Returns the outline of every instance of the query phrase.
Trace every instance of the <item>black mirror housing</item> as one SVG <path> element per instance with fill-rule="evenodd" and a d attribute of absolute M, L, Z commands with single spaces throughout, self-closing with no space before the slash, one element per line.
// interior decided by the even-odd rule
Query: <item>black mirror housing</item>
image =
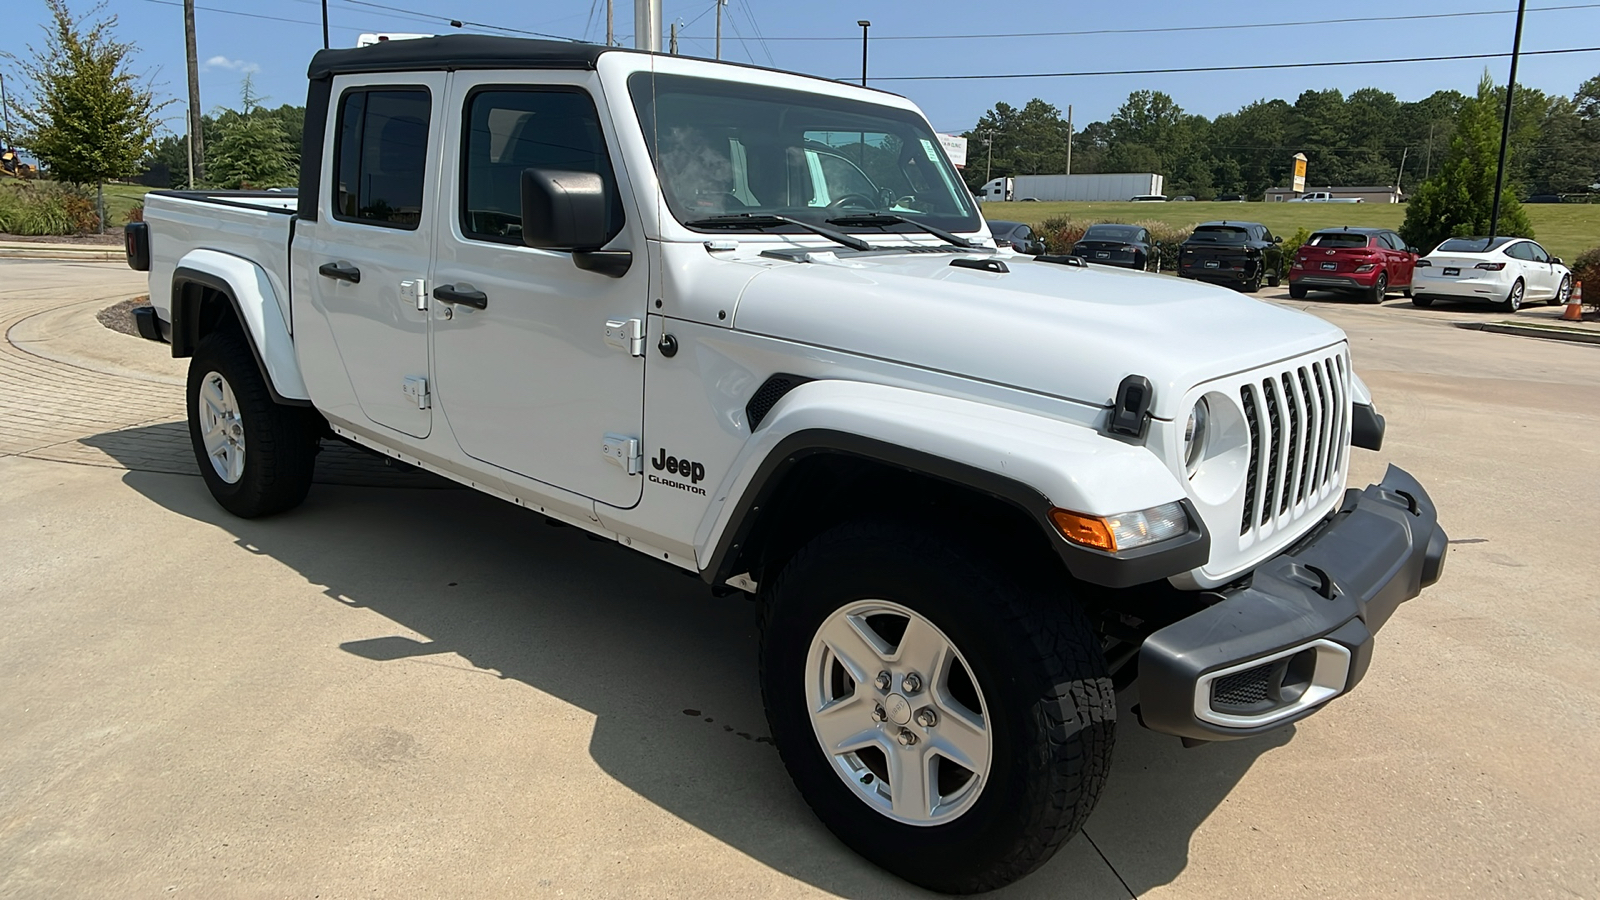
<path fill-rule="evenodd" d="M 597 173 L 528 168 L 523 171 L 521 181 L 522 238 L 526 245 L 540 249 L 582 251 L 598 249 L 609 240 L 608 221 L 609 200 L 603 178 Z"/>
<path fill-rule="evenodd" d="M 1562 258 L 1558 257 L 1551 257 L 1550 262 L 1555 265 L 1564 265 Z"/>

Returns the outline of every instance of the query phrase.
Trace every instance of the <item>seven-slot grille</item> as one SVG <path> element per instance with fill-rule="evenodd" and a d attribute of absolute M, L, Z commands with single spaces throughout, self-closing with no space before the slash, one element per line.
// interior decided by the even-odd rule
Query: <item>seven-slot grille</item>
<path fill-rule="evenodd" d="M 1254 463 L 1247 473 L 1240 534 L 1249 534 L 1253 527 L 1266 527 L 1273 519 L 1307 507 L 1327 487 L 1340 481 L 1346 442 L 1348 396 L 1345 367 L 1341 355 L 1331 355 L 1241 386 L 1241 401 L 1248 427 L 1250 457 Z"/>

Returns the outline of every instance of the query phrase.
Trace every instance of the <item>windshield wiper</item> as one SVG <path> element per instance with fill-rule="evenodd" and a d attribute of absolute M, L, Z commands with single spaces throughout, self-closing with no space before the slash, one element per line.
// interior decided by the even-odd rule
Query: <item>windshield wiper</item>
<path fill-rule="evenodd" d="M 884 226 L 896 224 L 908 224 L 953 245 L 967 249 L 986 249 L 983 244 L 960 237 L 950 232 L 922 222 L 893 214 L 873 213 L 831 218 L 825 220 L 831 224 L 860 227 L 871 226 Z"/>
<path fill-rule="evenodd" d="M 719 215 L 685 221 L 683 224 L 689 227 L 743 227 L 764 228 L 787 224 L 799 227 L 857 251 L 866 251 L 877 249 L 869 242 L 831 228 L 780 215 L 743 213 Z"/>

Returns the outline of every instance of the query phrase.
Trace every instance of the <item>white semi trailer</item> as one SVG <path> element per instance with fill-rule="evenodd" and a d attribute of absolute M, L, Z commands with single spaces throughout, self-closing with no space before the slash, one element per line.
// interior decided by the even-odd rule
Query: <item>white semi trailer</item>
<path fill-rule="evenodd" d="M 1015 200 L 1061 201 L 1125 201 L 1136 196 L 1158 195 L 1163 193 L 1164 176 L 1153 173 L 1113 173 L 1109 174 L 1045 175 L 1025 175 L 992 179 L 976 193 L 980 202 Z"/>

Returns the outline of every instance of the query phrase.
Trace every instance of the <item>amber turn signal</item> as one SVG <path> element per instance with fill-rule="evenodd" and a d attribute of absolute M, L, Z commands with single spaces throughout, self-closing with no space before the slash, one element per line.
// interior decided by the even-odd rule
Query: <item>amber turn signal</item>
<path fill-rule="evenodd" d="M 1114 552 L 1117 548 L 1115 538 L 1106 520 L 1101 517 L 1081 514 L 1058 508 L 1051 511 L 1050 516 L 1055 525 L 1068 540 L 1081 545 Z"/>

